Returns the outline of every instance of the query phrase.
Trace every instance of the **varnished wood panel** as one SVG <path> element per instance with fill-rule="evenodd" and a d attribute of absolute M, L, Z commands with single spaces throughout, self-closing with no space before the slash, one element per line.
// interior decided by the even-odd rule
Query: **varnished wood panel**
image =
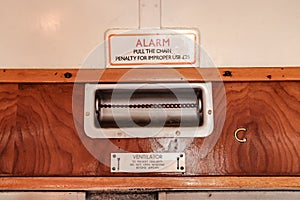
<path fill-rule="evenodd" d="M 73 125 L 72 110 L 72 84 L 64 85 L 24 84 L 19 84 L 15 94 L 18 97 L 15 106 L 17 106 L 16 119 L 9 119 L 16 124 L 13 132 L 1 132 L 2 138 L 8 138 L 3 140 L 0 147 L 1 157 L 1 166 L 10 164 L 7 170 L 1 170 L 1 174 L 5 176 L 11 175 L 22 176 L 27 176 L 34 175 L 38 176 L 55 175 L 84 175 L 90 172 L 89 165 L 94 164 L 91 171 L 95 174 L 97 170 L 98 163 L 90 155 L 81 143 Z"/>
<path fill-rule="evenodd" d="M 243 177 L 221 176 L 208 176 L 210 177 L 201 176 L 199 177 L 50 177 L 30 177 L 26 178 L 22 177 L 14 177 L 0 178 L 0 189 L 3 190 L 75 190 L 85 190 L 89 191 L 94 190 L 127 190 L 131 191 L 156 190 L 178 190 L 183 189 L 188 190 L 192 189 L 196 190 L 203 189 L 227 189 L 242 190 L 265 189 L 300 189 L 300 184 L 299 177 Z"/>
<path fill-rule="evenodd" d="M 76 83 L 89 82 L 120 82 L 124 81 L 135 82 L 156 81 L 165 82 L 180 81 L 184 80 L 197 82 L 202 81 L 222 81 L 226 82 L 239 81 L 243 82 L 248 81 L 296 81 L 300 80 L 300 66 L 290 67 L 279 66 L 277 67 L 260 67 L 256 68 L 250 67 L 244 67 L 240 68 L 236 67 L 220 68 L 149 68 L 134 68 L 136 69 L 128 68 L 119 68 L 97 69 L 0 69 L 0 83 L 71 83 L 78 82 Z"/>
<path fill-rule="evenodd" d="M 1 174 L 11 174 L 13 167 L 15 164 L 17 157 L 15 157 L 17 149 L 17 145 L 15 141 L 18 136 L 16 129 L 16 122 L 17 116 L 16 118 L 17 104 L 17 94 L 18 88 L 16 84 L 0 84 L 0 168 Z M 9 159 L 4 155 L 9 155 Z"/>
<path fill-rule="evenodd" d="M 227 107 L 226 120 L 223 128 L 222 135 L 211 153 L 205 159 L 199 159 L 200 164 L 191 166 L 199 168 L 190 171 L 197 171 L 205 174 L 216 175 L 224 174 L 245 175 L 264 175 L 268 174 L 279 175 L 287 175 L 289 174 L 300 175 L 300 148 L 298 144 L 300 144 L 300 82 L 273 82 L 268 84 L 260 82 L 249 82 L 247 83 L 226 83 Z M 248 140 L 246 143 L 240 143 L 233 139 L 234 130 L 241 127 L 247 128 L 246 136 Z M 195 149 L 191 147 L 191 153 L 195 154 Z"/>
<path fill-rule="evenodd" d="M 300 175 L 300 122 L 300 82 L 231 82 L 225 84 L 226 97 L 222 91 L 222 83 L 214 83 L 214 97 L 215 131 L 212 135 L 206 138 L 167 138 L 145 139 L 91 139 L 84 135 L 83 128 L 83 84 L 76 85 L 73 92 L 73 84 L 0 84 L 1 90 L 0 104 L 9 105 L 4 111 L 8 113 L 1 118 L 1 140 L 0 153 L 1 157 L 0 170 L 1 176 L 164 176 L 209 175 Z M 121 151 L 138 152 L 186 152 L 186 174 L 111 174 L 109 166 L 111 152 L 123 152 Z M 238 127 L 246 127 L 248 130 L 246 134 L 248 141 L 242 144 L 234 140 L 233 133 Z M 224 127 L 222 125 L 222 117 L 226 117 Z M 13 101 L 6 101 L 5 98 L 11 98 Z M 72 110 L 72 94 L 74 106 Z M 97 160 L 91 153 L 95 154 Z"/>

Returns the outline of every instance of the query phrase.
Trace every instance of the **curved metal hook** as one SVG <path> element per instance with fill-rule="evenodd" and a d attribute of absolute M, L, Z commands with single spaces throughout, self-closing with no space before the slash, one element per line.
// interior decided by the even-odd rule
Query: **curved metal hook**
<path fill-rule="evenodd" d="M 242 131 L 246 132 L 247 130 L 248 129 L 241 127 L 243 128 L 239 128 L 234 132 L 234 136 L 237 141 L 241 143 L 245 143 L 247 140 L 247 138 L 243 137 L 245 138 L 241 139 L 238 137 L 238 133 Z"/>

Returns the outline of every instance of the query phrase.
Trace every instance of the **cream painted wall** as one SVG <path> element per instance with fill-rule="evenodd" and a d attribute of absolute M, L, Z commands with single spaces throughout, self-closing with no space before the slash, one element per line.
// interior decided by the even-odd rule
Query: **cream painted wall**
<path fill-rule="evenodd" d="M 99 43 L 103 42 L 104 38 L 104 33 L 108 28 L 115 27 L 125 28 L 129 27 L 138 28 L 138 0 L 0 0 L 0 67 L 29 68 L 72 67 L 79 67 L 82 63 L 90 51 Z"/>
<path fill-rule="evenodd" d="M 198 27 L 201 33 L 201 42 L 202 46 L 210 55 L 217 66 L 275 66 L 282 65 L 287 66 L 300 65 L 300 0 L 180 0 L 176 1 L 170 0 L 163 0 L 163 10 L 162 14 L 163 25 L 169 27 L 175 26 Z"/>
<path fill-rule="evenodd" d="M 88 53 L 98 44 L 103 42 L 105 31 L 110 28 L 138 28 L 138 0 L 25 0 L 0 0 L 0 68 L 33 68 L 80 67 Z M 201 45 L 212 58 L 217 66 L 291 66 L 300 65 L 300 0 L 182 0 L 162 0 L 162 27 L 194 27 L 199 29 L 201 33 Z"/>

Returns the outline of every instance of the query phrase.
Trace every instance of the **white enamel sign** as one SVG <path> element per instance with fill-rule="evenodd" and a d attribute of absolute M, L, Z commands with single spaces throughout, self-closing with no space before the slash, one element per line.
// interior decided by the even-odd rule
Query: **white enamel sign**
<path fill-rule="evenodd" d="M 185 172 L 185 153 L 111 153 L 111 172 L 129 172 L 133 173 L 158 172 Z"/>
<path fill-rule="evenodd" d="M 107 56 L 106 57 L 108 67 L 146 67 L 151 66 L 164 67 L 168 66 L 175 67 L 198 67 L 199 61 L 199 33 L 195 30 L 179 30 L 160 29 L 156 30 L 137 30 L 131 31 L 111 30 L 106 33 L 107 48 L 106 49 Z"/>

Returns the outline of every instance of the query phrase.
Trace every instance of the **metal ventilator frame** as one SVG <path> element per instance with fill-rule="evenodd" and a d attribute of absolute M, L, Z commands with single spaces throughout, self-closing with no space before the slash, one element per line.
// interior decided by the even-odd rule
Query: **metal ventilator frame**
<path fill-rule="evenodd" d="M 205 137 L 211 134 L 214 126 L 213 115 L 212 86 L 210 82 L 206 83 L 129 83 L 107 84 L 85 84 L 84 126 L 84 130 L 89 137 L 96 138 L 136 138 L 159 137 Z"/>

